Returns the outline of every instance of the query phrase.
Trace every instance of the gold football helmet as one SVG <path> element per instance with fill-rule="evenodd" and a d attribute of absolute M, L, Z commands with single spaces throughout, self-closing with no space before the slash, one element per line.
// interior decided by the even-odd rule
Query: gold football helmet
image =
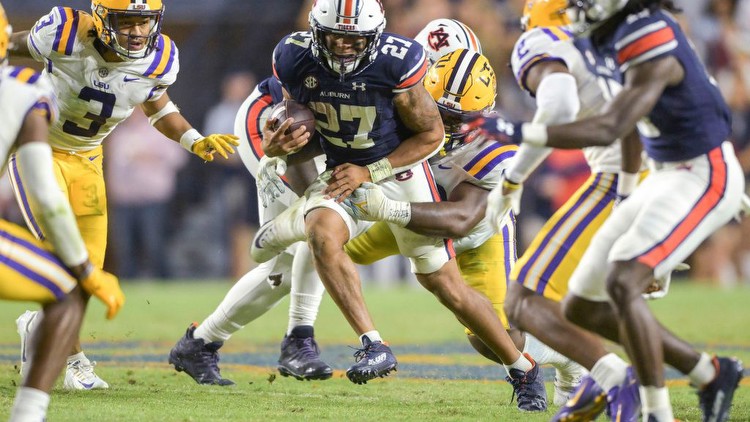
<path fill-rule="evenodd" d="M 1 3 L 0 4 L 0 65 L 4 64 L 7 58 L 8 54 L 7 54 L 9 46 L 12 29 L 9 23 L 7 16 Z"/>
<path fill-rule="evenodd" d="M 462 145 L 464 136 L 460 134 L 461 125 L 467 121 L 486 111 L 494 109 L 497 85 L 495 72 L 486 57 L 476 52 L 465 49 L 459 49 L 443 56 L 429 68 L 423 83 L 425 87 L 437 104 L 445 128 L 446 136 L 444 153 Z"/>
<path fill-rule="evenodd" d="M 98 38 L 108 47 L 125 59 L 138 59 L 148 56 L 156 46 L 159 36 L 164 8 L 161 0 L 92 0 L 92 10 L 93 20 Z M 149 32 L 145 35 L 146 41 L 143 48 L 136 50 L 130 50 L 127 45 L 123 46 L 118 42 L 117 37 L 119 30 L 119 20 L 133 17 L 145 17 L 149 19 Z"/>
<path fill-rule="evenodd" d="M 568 26 L 571 22 L 567 14 L 568 0 L 527 0 L 523 10 L 523 14 L 521 20 L 522 30 L 527 31 L 539 27 Z"/>

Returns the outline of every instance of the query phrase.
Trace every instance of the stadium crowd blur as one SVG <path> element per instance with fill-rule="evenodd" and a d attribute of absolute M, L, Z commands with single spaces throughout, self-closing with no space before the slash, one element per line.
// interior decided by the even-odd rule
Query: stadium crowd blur
<path fill-rule="evenodd" d="M 148 150 L 148 144 L 167 142 L 139 116 L 132 117 L 141 120 L 120 126 L 106 143 L 105 168 L 109 182 L 112 220 L 122 224 L 112 224 L 105 266 L 125 279 L 134 277 L 225 279 L 243 274 L 253 265 L 249 257 L 249 243 L 258 224 L 254 182 L 238 160 L 209 165 L 185 153 L 186 164 L 165 155 L 159 159 L 166 168 L 152 177 L 140 175 L 130 161 L 148 154 L 122 153 L 133 148 Z M 181 70 L 178 82 L 170 88 L 170 96 L 191 122 L 204 122 L 202 132 L 232 132 L 234 114 L 255 83 L 271 73 L 271 53 L 279 38 L 291 31 L 308 29 L 307 17 L 313 0 L 165 0 L 166 18 L 162 31 L 174 39 L 180 51 Z M 735 114 L 733 140 L 745 172 L 750 176 L 750 0 L 676 0 L 684 12 L 679 17 Z M 524 0 L 383 0 L 387 21 L 386 31 L 413 37 L 431 19 L 451 17 L 466 23 L 479 35 L 484 52 L 498 73 L 497 109 L 512 119 L 529 119 L 533 114 L 533 101 L 518 88 L 507 65 L 515 41 L 520 34 L 519 17 Z M 526 184 L 519 224 L 519 251 L 523 249 L 541 225 L 589 174 L 580 152 L 555 152 Z M 740 223 L 731 223 L 711 238 L 691 258 L 691 277 L 727 286 L 750 282 L 750 218 Z M 29 29 L 39 17 L 61 4 L 88 11 L 90 0 L 27 0 L 5 2 L 14 31 Z M 411 278 L 406 261 L 397 256 L 369 268 L 362 268 L 364 281 L 388 283 Z M 0 184 L 0 215 L 23 224 L 5 176 Z M 142 207 L 145 200 L 147 209 L 160 209 L 154 214 L 143 212 L 155 228 L 147 231 L 127 229 L 129 214 Z M 159 193 L 124 196 L 114 179 L 138 175 L 135 186 L 141 190 L 162 187 Z M 148 252 L 154 245 L 163 250 L 157 260 Z M 38 68 L 37 63 L 11 60 L 12 64 L 23 64 Z M 155 145 L 150 155 L 168 154 Z M 133 137 L 148 137 L 150 142 L 137 143 Z M 117 234 L 125 229 L 129 236 Z"/>

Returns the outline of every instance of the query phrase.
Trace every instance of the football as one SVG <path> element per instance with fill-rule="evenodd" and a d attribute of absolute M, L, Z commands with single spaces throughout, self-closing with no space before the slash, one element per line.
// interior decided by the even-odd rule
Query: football
<path fill-rule="evenodd" d="M 271 118 L 277 120 L 273 126 L 273 130 L 277 130 L 280 125 L 288 118 L 293 118 L 294 121 L 285 133 L 288 134 L 296 130 L 301 126 L 305 127 L 310 136 L 314 135 L 315 129 L 315 117 L 311 110 L 306 106 L 290 99 L 286 99 L 275 105 L 271 112 Z"/>

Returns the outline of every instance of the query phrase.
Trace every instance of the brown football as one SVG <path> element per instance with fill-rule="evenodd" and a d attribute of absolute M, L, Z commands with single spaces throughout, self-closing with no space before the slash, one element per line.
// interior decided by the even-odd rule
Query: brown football
<path fill-rule="evenodd" d="M 295 120 L 287 130 L 286 134 L 293 132 L 303 125 L 312 137 L 315 131 L 315 117 L 311 110 L 306 106 L 290 99 L 285 99 L 281 102 L 276 104 L 272 109 L 270 118 L 276 119 L 276 123 L 272 126 L 275 131 L 287 118 L 292 118 Z"/>

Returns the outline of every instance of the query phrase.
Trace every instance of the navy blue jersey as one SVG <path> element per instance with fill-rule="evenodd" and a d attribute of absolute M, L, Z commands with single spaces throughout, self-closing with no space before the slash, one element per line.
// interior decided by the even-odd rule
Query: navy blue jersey
<path fill-rule="evenodd" d="M 632 67 L 645 62 L 659 59 L 671 55 L 679 61 L 685 72 L 684 78 L 679 85 L 666 88 L 652 110 L 639 125 L 642 141 L 649 156 L 657 161 L 670 162 L 687 160 L 704 154 L 718 146 L 729 137 L 731 129 L 731 117 L 729 109 L 714 81 L 709 75 L 678 24 L 670 14 L 660 10 L 655 11 L 645 10 L 625 18 L 612 34 L 595 46 L 588 39 L 578 40 L 576 44 L 586 57 L 591 70 L 599 76 L 613 80 L 618 84 L 624 84 L 624 74 Z"/>
<path fill-rule="evenodd" d="M 349 75 L 342 82 L 339 75 L 330 71 L 315 58 L 311 49 L 311 32 L 297 32 L 284 37 L 275 48 L 273 56 L 273 69 L 276 76 L 293 99 L 309 106 L 316 116 L 316 130 L 321 136 L 321 143 L 328 160 L 326 165 L 330 168 L 346 162 L 364 166 L 387 156 L 405 139 L 413 135 L 400 119 L 393 104 L 394 96 L 411 88 L 420 82 L 426 73 L 427 65 L 425 52 L 421 45 L 410 39 L 392 33 L 383 33 L 379 41 L 378 52 L 373 62 Z"/>
<path fill-rule="evenodd" d="M 283 94 L 282 87 L 279 80 L 272 76 L 265 79 L 259 83 L 257 87 L 259 91 L 263 94 L 270 94 L 272 99 L 272 105 L 283 101 Z"/>

